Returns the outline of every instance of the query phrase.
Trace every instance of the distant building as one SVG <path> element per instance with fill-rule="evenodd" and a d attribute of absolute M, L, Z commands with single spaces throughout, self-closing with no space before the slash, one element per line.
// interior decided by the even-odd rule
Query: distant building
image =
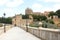
<path fill-rule="evenodd" d="M 60 18 L 59 20 L 58 16 L 53 16 L 53 20 L 55 24 L 59 24 L 60 22 Z"/>
<path fill-rule="evenodd" d="M 32 15 L 29 14 L 38 15 L 43 15 L 47 17 L 47 19 L 51 19 L 51 17 L 48 17 L 50 11 L 45 11 L 44 13 L 38 12 L 33 12 L 33 10 L 29 8 L 28 7 L 25 11 L 25 15 L 29 15 L 29 19 L 24 19 L 23 20 L 22 15 L 19 14 L 14 16 L 12 20 L 12 24 L 18 26 L 26 26 L 26 22 L 30 24 L 31 23 L 33 22 L 33 18 Z M 58 17 L 57 16 L 53 16 L 53 20 L 55 24 L 56 24 L 60 23 L 60 21 Z"/>
<path fill-rule="evenodd" d="M 30 23 L 34 20 L 32 18 L 28 19 L 22 19 L 22 15 L 15 15 L 12 20 L 12 24 L 16 26 L 26 26 L 26 22 L 29 23 Z M 30 17 L 31 17 L 31 16 L 30 15 Z"/>
<path fill-rule="evenodd" d="M 39 12 L 33 12 L 33 15 L 43 15 L 43 13 Z"/>
<path fill-rule="evenodd" d="M 33 10 L 29 8 L 28 7 L 25 11 L 25 15 L 26 14 L 30 15 L 28 14 L 38 15 L 42 15 L 42 13 L 40 12 L 33 12 Z"/>
<path fill-rule="evenodd" d="M 45 11 L 43 14 L 48 17 L 49 13 L 49 11 Z"/>
<path fill-rule="evenodd" d="M 25 14 L 32 14 L 34 12 L 29 8 L 28 8 L 25 10 Z"/>

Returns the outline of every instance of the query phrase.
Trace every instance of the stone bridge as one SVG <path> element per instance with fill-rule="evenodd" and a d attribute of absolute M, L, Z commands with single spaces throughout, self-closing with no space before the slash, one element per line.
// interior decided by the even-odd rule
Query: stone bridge
<path fill-rule="evenodd" d="M 60 29 L 54 29 L 44 28 L 40 28 L 28 27 L 11 27 L 7 32 L 0 35 L 0 40 L 10 40 L 8 39 L 13 40 L 60 40 Z M 7 27 L 6 30 L 8 29 Z"/>
<path fill-rule="evenodd" d="M 18 27 L 12 27 L 10 30 L 6 31 L 7 32 L 0 35 L 0 40 L 42 40 L 29 33 L 25 31 Z"/>

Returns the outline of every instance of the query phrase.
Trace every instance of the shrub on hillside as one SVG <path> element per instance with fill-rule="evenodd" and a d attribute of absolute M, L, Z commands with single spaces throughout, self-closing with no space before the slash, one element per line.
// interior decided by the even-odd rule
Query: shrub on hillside
<path fill-rule="evenodd" d="M 0 22 L 0 27 L 2 27 L 3 26 Z"/>
<path fill-rule="evenodd" d="M 37 23 L 33 23 L 28 26 L 34 27 L 38 27 L 41 26 Z"/>

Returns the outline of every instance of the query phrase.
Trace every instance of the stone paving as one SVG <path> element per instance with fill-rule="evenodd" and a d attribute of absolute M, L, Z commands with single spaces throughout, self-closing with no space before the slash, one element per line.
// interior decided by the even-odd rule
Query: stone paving
<path fill-rule="evenodd" d="M 29 33 L 25 31 L 18 27 L 14 27 L 12 28 L 5 33 L 4 32 L 1 36 L 0 34 L 0 40 L 42 40 Z"/>

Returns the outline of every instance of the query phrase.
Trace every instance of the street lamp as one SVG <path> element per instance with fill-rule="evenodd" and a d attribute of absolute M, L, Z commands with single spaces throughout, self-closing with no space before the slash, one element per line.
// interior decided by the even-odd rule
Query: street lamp
<path fill-rule="evenodd" d="M 5 22 L 4 20 L 4 25 L 3 23 L 4 29 L 4 34 L 6 31 Z M 5 12 L 3 15 L 4 19 L 5 19 L 5 14 L 6 16 Z"/>
<path fill-rule="evenodd" d="M 28 32 L 28 28 L 29 22 L 28 24 L 29 19 L 29 15 L 25 15 L 26 17 L 26 32 Z"/>
<path fill-rule="evenodd" d="M 16 25 L 16 13 L 15 15 L 15 27 Z"/>
<path fill-rule="evenodd" d="M 27 22 L 28 24 L 28 19 L 26 19 L 26 32 L 28 32 L 28 25 Z"/>

